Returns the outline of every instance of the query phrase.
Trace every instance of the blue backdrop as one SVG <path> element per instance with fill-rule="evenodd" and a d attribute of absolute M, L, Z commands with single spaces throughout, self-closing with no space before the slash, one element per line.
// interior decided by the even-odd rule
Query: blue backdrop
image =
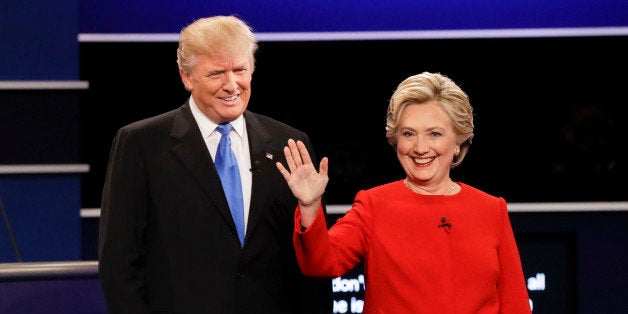
<path fill-rule="evenodd" d="M 235 14 L 248 21 L 256 32 L 308 32 L 355 31 L 437 30 L 468 29 L 537 28 L 588 27 L 611 27 L 628 25 L 628 2 L 624 0 L 547 0 L 543 1 L 517 0 L 431 0 L 427 1 L 405 0 L 372 1 L 352 0 L 250 1 L 244 0 L 221 1 L 113 0 L 108 1 L 94 0 L 81 0 L 80 5 L 80 33 L 178 33 L 182 27 L 198 17 L 223 14 Z"/>
<path fill-rule="evenodd" d="M 515 0 L 508 1 L 492 0 L 416 1 L 410 0 L 367 1 L 353 0 L 252 1 L 240 0 L 224 1 L 185 0 L 181 1 L 115 0 L 64 0 L 58 1 L 30 0 L 26 2 L 3 1 L 0 6 L 0 80 L 78 80 L 78 34 L 178 34 L 182 27 L 199 17 L 222 14 L 234 14 L 246 19 L 257 33 L 295 32 L 372 31 L 514 29 L 547 28 L 628 27 L 628 0 L 555 0 L 537 1 Z"/>

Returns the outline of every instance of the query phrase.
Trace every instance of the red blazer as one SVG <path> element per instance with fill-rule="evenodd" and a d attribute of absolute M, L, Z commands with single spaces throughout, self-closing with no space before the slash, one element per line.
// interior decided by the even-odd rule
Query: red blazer
<path fill-rule="evenodd" d="M 432 196 L 416 194 L 407 189 L 401 180 L 370 189 L 357 194 L 352 208 L 327 233 L 324 217 L 321 210 L 315 223 L 303 233 L 300 228 L 300 212 L 296 210 L 295 219 L 294 242 L 299 264 L 303 272 L 308 275 L 331 278 L 343 275 L 362 261 L 366 278 L 365 313 L 502 313 L 511 314 L 531 312 L 519 255 L 509 219 L 505 200 L 485 193 L 461 182 L 462 191 L 453 196 Z M 443 217 L 450 226 L 441 226 Z"/>

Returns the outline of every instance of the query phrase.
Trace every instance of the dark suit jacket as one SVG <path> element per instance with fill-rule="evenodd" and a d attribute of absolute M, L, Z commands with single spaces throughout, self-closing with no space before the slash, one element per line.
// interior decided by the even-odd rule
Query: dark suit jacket
<path fill-rule="evenodd" d="M 249 140 L 252 168 L 252 193 L 249 218 L 244 248 L 240 246 L 235 228 L 219 178 L 210 155 L 187 102 L 178 109 L 125 126 L 118 131 L 112 145 L 103 193 L 99 240 L 99 272 L 110 313 L 326 313 L 331 313 L 331 284 L 329 280 L 307 278 L 302 275 L 297 264 L 292 241 L 293 217 L 297 202 L 275 165 L 278 160 L 286 165 L 282 149 L 290 138 L 303 140 L 313 153 L 309 139 L 306 134 L 274 119 L 248 111 L 244 112 Z"/>

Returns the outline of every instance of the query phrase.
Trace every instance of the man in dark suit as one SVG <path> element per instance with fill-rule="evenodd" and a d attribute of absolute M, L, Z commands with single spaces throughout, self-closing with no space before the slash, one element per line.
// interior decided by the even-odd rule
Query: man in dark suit
<path fill-rule="evenodd" d="M 331 313 L 331 281 L 304 277 L 297 264 L 292 241 L 296 200 L 275 165 L 277 161 L 285 163 L 283 148 L 290 138 L 303 141 L 313 151 L 308 136 L 299 130 L 268 117 L 246 110 L 251 93 L 251 82 L 257 43 L 251 29 L 241 20 L 232 16 L 218 16 L 197 20 L 182 30 L 177 53 L 179 70 L 184 86 L 192 93 L 187 102 L 178 109 L 125 126 L 117 132 L 111 150 L 103 193 L 99 240 L 99 270 L 109 313 Z M 229 192 L 222 182 L 214 162 L 222 135 L 216 130 L 218 126 L 229 124 L 234 128 L 229 134 L 241 181 L 244 224 L 241 241 L 229 205 Z"/>

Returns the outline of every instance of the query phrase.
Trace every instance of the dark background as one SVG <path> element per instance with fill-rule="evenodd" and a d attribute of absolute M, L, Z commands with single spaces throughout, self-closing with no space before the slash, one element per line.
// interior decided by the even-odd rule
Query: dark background
<path fill-rule="evenodd" d="M 358 190 L 403 177 L 402 171 L 384 136 L 384 117 L 388 99 L 399 82 L 408 76 L 427 70 L 448 74 L 469 93 L 476 115 L 476 136 L 466 161 L 452 173 L 455 178 L 505 198 L 509 203 L 592 201 L 589 212 L 510 212 L 510 216 L 521 252 L 526 278 L 548 266 L 565 268 L 557 273 L 565 279 L 556 291 L 555 272 L 547 277 L 553 296 L 533 313 L 612 313 L 628 313 L 628 291 L 625 287 L 628 234 L 628 212 L 596 209 L 597 202 L 628 201 L 626 159 L 626 39 L 626 4 L 621 1 L 546 1 L 537 4 L 526 1 L 391 1 L 387 2 L 323 1 L 253 3 L 249 1 L 187 1 L 181 4 L 167 1 L 30 0 L 27 4 L 8 1 L 0 6 L 0 80 L 86 81 L 90 88 L 0 90 L 0 165 L 85 164 L 91 168 L 87 173 L 1 175 L 0 195 L 25 259 L 32 262 L 34 250 L 51 262 L 59 256 L 96 260 L 98 217 L 79 217 L 78 208 L 99 208 L 108 151 L 116 129 L 125 124 L 178 107 L 187 99 L 177 73 L 174 42 L 98 42 L 89 36 L 108 33 L 177 34 L 181 27 L 198 16 L 237 13 L 250 23 L 261 38 L 269 32 L 418 30 L 421 37 L 431 30 L 512 30 L 501 34 L 510 38 L 407 40 L 261 42 L 250 109 L 282 120 L 309 132 L 319 156 L 330 156 L 331 178 L 327 196 L 331 204 L 349 204 Z M 615 33 L 622 36 L 594 37 L 567 37 L 521 38 L 518 31 L 535 30 L 544 36 L 554 31 Z M 23 304 L 47 305 L 37 288 L 4 282 L 0 287 L 17 295 L 32 295 Z M 6 231 L 0 231 L 0 262 L 14 260 Z M 67 288 L 67 300 L 74 300 L 83 285 Z M 44 295 L 57 295 L 58 285 L 45 283 Z M 55 242 L 61 250 L 48 254 L 58 236 L 73 240 Z M 98 300 L 84 300 L 87 305 L 102 306 Z M 65 182 L 42 188 L 42 184 L 57 180 Z M 530 296 L 539 301 L 546 295 L 531 292 Z M 9 297 L 0 302 L 2 309 L 11 302 Z M 55 305 L 63 303 L 63 298 L 54 298 Z M 88 285 L 98 290 L 96 279 Z M 80 223 L 82 237 L 75 236 Z M 25 188 L 16 182 L 29 181 Z M 35 205 L 37 214 L 27 209 Z"/>
<path fill-rule="evenodd" d="M 343 41 L 260 42 L 249 110 L 276 118 L 306 131 L 311 137 L 318 157 L 330 157 L 330 181 L 326 196 L 329 204 L 350 204 L 357 191 L 404 177 L 392 148 L 385 139 L 385 115 L 389 98 L 397 85 L 408 76 L 425 71 L 440 72 L 452 78 L 469 94 L 475 115 L 475 137 L 465 161 L 451 173 L 454 178 L 505 198 L 510 203 L 565 202 L 601 202 L 624 201 L 628 199 L 626 144 L 628 133 L 625 121 L 628 36 L 594 37 Z M 589 212 L 511 212 L 512 223 L 521 251 L 526 278 L 534 276 L 538 270 L 547 270 L 548 292 L 529 292 L 536 303 L 535 313 L 618 313 L 628 310 L 628 292 L 625 288 L 626 269 L 622 266 L 628 258 L 627 212 Z M 83 176 L 83 207 L 98 207 L 109 149 L 116 129 L 128 123 L 181 106 L 188 96 L 180 81 L 176 61 L 176 42 L 118 42 L 112 43 L 84 42 L 80 44 L 81 79 L 91 83 L 81 99 L 81 161 L 90 164 L 90 172 Z M 85 259 L 95 258 L 95 239 L 97 219 L 83 222 Z"/>
<path fill-rule="evenodd" d="M 358 190 L 402 178 L 403 172 L 385 138 L 385 115 L 389 98 L 397 85 L 408 76 L 425 71 L 440 72 L 452 78 L 469 94 L 475 115 L 475 138 L 465 161 L 451 173 L 453 177 L 514 202 L 627 201 L 626 141 L 628 129 L 623 121 L 628 103 L 625 97 L 628 47 L 628 36 L 588 37 L 373 41 L 262 42 L 258 53 L 250 110 L 271 116 L 306 131 L 312 139 L 317 155 L 330 157 L 330 182 L 326 195 L 330 204 L 349 204 Z M 116 130 L 127 123 L 173 109 L 183 104 L 188 96 L 180 81 L 176 61 L 176 43 L 80 43 L 81 80 L 90 81 L 90 89 L 81 97 L 81 160 L 90 165 L 90 172 L 83 177 L 83 207 L 98 207 L 109 147 Z"/>
<path fill-rule="evenodd" d="M 408 76 L 427 70 L 449 75 L 468 92 L 475 110 L 476 135 L 466 160 L 452 172 L 454 177 L 495 195 L 504 196 L 509 203 L 562 202 L 607 202 L 627 200 L 625 97 L 627 37 L 582 37 L 375 41 L 261 42 L 249 109 L 280 119 L 309 133 L 319 156 L 330 156 L 331 177 L 327 197 L 329 204 L 350 204 L 357 191 L 404 177 L 403 173 L 384 135 L 385 116 L 388 100 L 398 83 Z M 0 99 L 5 108 L 0 117 L 4 147 L 0 160 L 6 164 L 37 163 L 83 163 L 90 166 L 90 171 L 81 175 L 81 208 L 98 208 L 110 145 L 116 130 L 125 124 L 173 109 L 183 104 L 188 96 L 181 84 L 176 65 L 176 42 L 81 42 L 80 47 L 80 79 L 91 84 L 88 90 L 3 91 Z M 625 287 L 628 233 L 628 211 L 598 211 L 589 212 L 511 212 L 511 220 L 521 251 L 526 278 L 549 265 L 554 271 L 547 276 L 552 295 L 530 292 L 537 305 L 535 313 L 621 313 L 628 310 L 628 291 Z M 98 218 L 83 218 L 81 222 L 82 260 L 96 260 Z M 20 206 L 8 206 L 10 219 Z M 563 280 L 557 283 L 556 269 Z M 51 236 L 32 232 L 46 239 Z"/>

